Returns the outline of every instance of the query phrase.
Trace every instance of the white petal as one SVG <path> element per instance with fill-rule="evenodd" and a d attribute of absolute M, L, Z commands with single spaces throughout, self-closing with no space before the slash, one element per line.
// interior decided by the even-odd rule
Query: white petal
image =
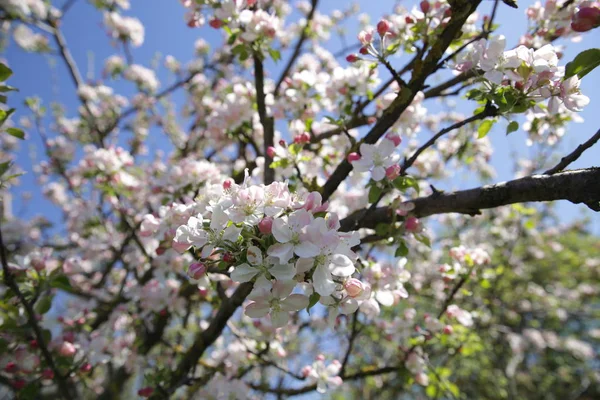
<path fill-rule="evenodd" d="M 287 281 L 293 279 L 296 274 L 296 267 L 292 264 L 277 264 L 269 269 L 269 273 L 274 276 L 278 280 Z"/>
<path fill-rule="evenodd" d="M 386 306 L 391 306 L 393 305 L 395 300 L 392 292 L 390 291 L 384 290 L 380 290 L 375 293 L 375 297 L 376 299 L 381 305 Z"/>
<path fill-rule="evenodd" d="M 262 265 L 263 261 L 262 252 L 258 247 L 254 246 L 250 246 L 247 251 L 247 259 L 250 264 L 254 266 L 257 266 Z"/>
<path fill-rule="evenodd" d="M 320 251 L 319 247 L 312 243 L 307 241 L 303 242 L 301 242 L 301 243 L 294 246 L 294 253 L 300 257 L 306 258 L 313 257 L 319 255 Z"/>
<path fill-rule="evenodd" d="M 354 264 L 350 258 L 342 254 L 335 254 L 330 257 L 330 266 L 332 274 L 338 276 L 348 276 L 352 275 L 355 271 Z"/>
<path fill-rule="evenodd" d="M 282 299 L 288 297 L 291 293 L 296 285 L 296 281 L 275 281 L 273 285 L 272 294 L 274 298 Z"/>
<path fill-rule="evenodd" d="M 297 311 L 301 310 L 305 308 L 309 305 L 309 298 L 303 295 L 299 294 L 292 294 L 280 303 L 282 310 L 287 311 Z"/>
<path fill-rule="evenodd" d="M 374 168 L 372 172 L 372 179 L 377 182 L 382 180 L 385 176 L 386 175 L 384 167 L 378 166 Z"/>
<path fill-rule="evenodd" d="M 274 257 L 278 258 L 280 263 L 287 263 L 293 255 L 293 245 L 290 243 L 278 243 L 268 247 L 267 254 Z"/>
<path fill-rule="evenodd" d="M 278 218 L 273 221 L 272 229 L 272 233 L 276 240 L 281 243 L 286 243 L 290 241 L 292 237 L 291 231 L 287 223 L 282 219 Z"/>
<path fill-rule="evenodd" d="M 232 272 L 230 276 L 233 281 L 242 283 L 245 282 L 249 282 L 255 276 L 259 273 L 258 269 L 252 267 L 246 263 L 236 266 Z"/>
<path fill-rule="evenodd" d="M 313 285 L 316 292 L 322 296 L 328 296 L 332 294 L 335 290 L 335 286 L 336 286 L 328 269 L 325 265 L 321 264 L 315 270 L 313 274 Z"/>
<path fill-rule="evenodd" d="M 296 262 L 296 267 L 297 273 L 303 273 L 309 271 L 314 265 L 314 259 L 312 258 L 299 258 Z"/>
<path fill-rule="evenodd" d="M 252 302 L 245 307 L 245 315 L 252 318 L 261 318 L 265 316 L 269 313 L 270 308 L 268 304 L 269 303 L 262 303 Z"/>
<path fill-rule="evenodd" d="M 277 328 L 285 326 L 288 322 L 289 320 L 289 316 L 287 312 L 283 311 L 274 311 L 272 312 L 271 313 L 271 321 L 274 328 Z"/>

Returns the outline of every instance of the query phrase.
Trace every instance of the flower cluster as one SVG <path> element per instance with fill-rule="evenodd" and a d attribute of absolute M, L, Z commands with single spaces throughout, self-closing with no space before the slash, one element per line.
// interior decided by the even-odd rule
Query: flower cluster
<path fill-rule="evenodd" d="M 473 44 L 468 52 L 461 54 L 455 66 L 456 70 L 461 71 L 477 68 L 483 70 L 483 77 L 492 85 L 489 90 L 494 91 L 498 85 L 511 86 L 528 99 L 535 102 L 549 99 L 548 108 L 549 113 L 557 113 L 560 104 L 564 104 L 570 111 L 581 111 L 589 102 L 589 98 L 581 93 L 579 89 L 580 80 L 576 75 L 564 80 L 564 67 L 558 67 L 558 56 L 555 48 L 551 45 L 546 45 L 536 50 L 520 45 L 516 49 L 505 51 L 506 40 L 504 36 L 500 35 L 489 40 L 483 39 Z M 521 111 L 517 107 L 512 111 Z"/>
<path fill-rule="evenodd" d="M 123 16 L 116 12 L 108 12 L 104 14 L 104 22 L 113 38 L 130 42 L 134 47 L 138 47 L 142 45 L 144 41 L 144 27 L 137 18 L 127 17 Z"/>
<path fill-rule="evenodd" d="M 309 305 L 309 296 L 316 293 L 323 303 L 329 305 L 360 296 L 361 290 L 356 285 L 346 284 L 348 279 L 355 271 L 354 263 L 357 257 L 351 248 L 359 243 L 357 232 L 347 233 L 339 232 L 339 219 L 335 213 L 326 213 L 327 203 L 323 204 L 319 192 L 314 192 L 302 195 L 290 193 L 286 183 L 275 182 L 269 185 L 250 185 L 248 176 L 242 186 L 226 181 L 220 191 L 213 187 L 214 191 L 199 203 L 185 207 L 184 216 L 191 210 L 197 214 L 189 216 L 184 224 L 177 227 L 173 235 L 173 228 L 161 228 L 162 221 L 151 215 L 145 217 L 141 227 L 143 232 L 158 234 L 162 239 L 172 237 L 172 248 L 180 252 L 192 250 L 200 262 L 189 267 L 188 275 L 206 285 L 205 275 L 207 271 L 216 269 L 230 274 L 232 281 L 240 283 L 254 281 L 254 289 L 248 298 L 253 301 L 246 306 L 246 315 L 255 318 L 270 315 L 274 327 L 286 325 L 288 318 L 288 312 L 301 310 Z M 301 289 L 305 294 L 293 292 Z"/>
<path fill-rule="evenodd" d="M 356 153 L 351 153 L 348 157 L 348 161 L 350 161 L 357 172 L 371 172 L 371 176 L 374 181 L 380 181 L 387 175 L 389 179 L 393 179 L 398 176 L 398 168 L 397 164 L 399 157 L 394 151 L 401 141 L 400 137 L 396 135 L 392 135 L 388 134 L 384 139 L 373 145 L 364 143 L 360 145 L 360 155 Z"/>

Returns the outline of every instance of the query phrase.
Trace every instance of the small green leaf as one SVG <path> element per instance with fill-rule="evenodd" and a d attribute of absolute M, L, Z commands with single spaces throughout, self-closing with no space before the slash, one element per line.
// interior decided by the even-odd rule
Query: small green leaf
<path fill-rule="evenodd" d="M 281 55 L 278 49 L 270 48 L 268 51 L 272 59 L 276 62 L 280 60 L 281 59 Z"/>
<path fill-rule="evenodd" d="M 384 237 L 389 233 L 390 229 L 391 226 L 389 224 L 385 223 L 378 223 L 375 229 L 377 235 Z"/>
<path fill-rule="evenodd" d="M 306 309 L 309 314 L 310 314 L 310 309 L 315 306 L 320 299 L 320 295 L 318 293 L 314 292 L 313 292 L 309 298 L 309 304 Z"/>
<path fill-rule="evenodd" d="M 52 297 L 50 296 L 47 296 L 40 298 L 35 304 L 34 308 L 37 314 L 42 314 L 42 315 L 48 312 L 50 309 L 52 305 Z"/>
<path fill-rule="evenodd" d="M 406 256 L 409 252 L 409 250 L 404 241 L 400 241 L 398 245 L 398 247 L 395 252 L 395 257 L 402 257 Z"/>
<path fill-rule="evenodd" d="M 17 91 L 19 90 L 11 86 L 5 85 L 0 85 L 0 92 L 4 92 Z"/>
<path fill-rule="evenodd" d="M 565 80 L 575 75 L 577 75 L 580 79 L 582 78 L 594 69 L 600 65 L 600 49 L 588 49 L 578 54 L 572 62 L 567 63 L 565 70 L 565 74 L 564 78 Z"/>
<path fill-rule="evenodd" d="M 508 124 L 506 132 L 507 135 L 518 130 L 519 126 L 519 123 L 516 121 L 512 121 Z"/>
<path fill-rule="evenodd" d="M 486 136 L 491 129 L 495 121 L 493 120 L 486 120 L 481 123 L 481 124 L 478 129 L 478 138 L 480 139 Z"/>
<path fill-rule="evenodd" d="M 15 109 L 13 108 L 10 109 L 6 111 L 2 110 L 0 110 L 0 127 L 5 122 L 12 113 L 14 113 Z"/>
<path fill-rule="evenodd" d="M 21 129 L 12 127 L 11 128 L 7 128 L 6 131 L 8 134 L 19 139 L 24 140 L 25 136 L 24 132 Z"/>
<path fill-rule="evenodd" d="M 67 276 L 63 275 L 60 275 L 50 281 L 50 285 L 51 287 L 60 289 L 69 292 L 72 290 L 72 285 L 71 287 L 70 282 Z"/>
<path fill-rule="evenodd" d="M 377 202 L 383 190 L 375 184 L 370 188 L 368 198 L 369 203 L 373 203 Z"/>
<path fill-rule="evenodd" d="M 8 171 L 12 164 L 12 162 L 10 161 L 5 161 L 7 162 L 0 163 L 0 177 L 1 177 Z"/>
<path fill-rule="evenodd" d="M 0 63 L 0 81 L 4 81 L 10 77 L 12 75 L 13 71 L 3 63 Z"/>

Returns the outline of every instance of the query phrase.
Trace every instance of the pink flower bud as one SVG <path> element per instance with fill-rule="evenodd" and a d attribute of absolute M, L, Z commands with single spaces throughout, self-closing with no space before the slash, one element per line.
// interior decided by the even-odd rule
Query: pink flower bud
<path fill-rule="evenodd" d="M 18 367 L 15 362 L 10 362 L 8 363 L 7 363 L 4 369 L 5 372 L 10 373 L 14 373 L 18 371 Z"/>
<path fill-rule="evenodd" d="M 222 260 L 227 263 L 231 263 L 231 262 L 235 261 L 235 260 L 234 256 L 230 253 L 227 253 L 223 254 Z"/>
<path fill-rule="evenodd" d="M 91 371 L 92 367 L 93 366 L 89 363 L 85 363 L 80 367 L 80 371 L 83 373 L 87 373 Z"/>
<path fill-rule="evenodd" d="M 287 147 L 287 142 L 286 144 L 285 140 L 281 139 L 278 143 L 279 143 L 279 145 L 283 147 Z"/>
<path fill-rule="evenodd" d="M 138 395 L 141 397 L 147 398 L 151 396 L 153 394 L 154 390 L 152 387 L 146 387 L 138 390 Z"/>
<path fill-rule="evenodd" d="M 319 361 L 323 361 L 325 360 L 325 356 L 323 354 L 319 354 L 318 356 L 317 354 L 316 360 Z"/>
<path fill-rule="evenodd" d="M 396 147 L 400 145 L 402 141 L 401 137 L 397 133 L 389 132 L 390 133 L 386 134 L 385 138 L 393 142 Z"/>
<path fill-rule="evenodd" d="M 365 285 L 359 280 L 354 278 L 350 278 L 345 282 L 344 287 L 350 297 L 354 298 L 358 297 L 364 293 L 365 289 Z"/>
<path fill-rule="evenodd" d="M 405 226 L 406 230 L 410 232 L 414 232 L 418 230 L 420 228 L 420 224 L 419 220 L 415 217 L 408 217 L 405 222 Z"/>
<path fill-rule="evenodd" d="M 413 18 L 409 16 L 406 16 L 405 19 L 406 24 L 413 24 L 415 22 Z"/>
<path fill-rule="evenodd" d="M 21 390 L 26 385 L 26 381 L 22 379 L 17 379 L 12 382 L 12 385 L 15 390 Z"/>
<path fill-rule="evenodd" d="M 269 146 L 267 149 L 267 153 L 268 157 L 273 158 L 274 158 L 275 154 L 276 154 L 276 150 L 273 146 Z"/>
<path fill-rule="evenodd" d="M 574 31 L 579 32 L 585 32 L 600 26 L 600 9 L 595 7 L 583 7 L 574 15 L 571 23 L 571 27 Z"/>
<path fill-rule="evenodd" d="M 47 379 L 50 380 L 54 379 L 54 372 L 50 369 L 45 369 L 41 374 L 43 379 Z"/>
<path fill-rule="evenodd" d="M 430 10 L 430 3 L 426 0 L 424 0 L 420 2 L 420 8 L 423 13 L 427 14 Z"/>
<path fill-rule="evenodd" d="M 266 235 L 271 234 L 272 231 L 273 219 L 272 217 L 265 217 L 259 222 L 258 226 L 259 230 L 261 233 Z"/>
<path fill-rule="evenodd" d="M 368 50 L 367 47 L 361 47 L 359 51 L 361 53 L 359 54 L 366 55 L 368 54 Z"/>
<path fill-rule="evenodd" d="M 377 25 L 377 31 L 380 36 L 383 37 L 387 34 L 390 28 L 390 22 L 384 19 L 383 19 L 379 21 Z"/>
<path fill-rule="evenodd" d="M 75 335 L 74 332 L 70 331 L 63 334 L 63 340 L 64 340 L 70 343 L 74 343 L 75 339 Z"/>
<path fill-rule="evenodd" d="M 396 179 L 400 174 L 400 166 L 396 164 L 393 165 L 389 167 L 385 170 L 387 179 L 392 180 Z"/>
<path fill-rule="evenodd" d="M 443 332 L 444 334 L 449 335 L 453 333 L 453 327 L 450 325 L 446 325 L 445 327 L 444 325 Z"/>
<path fill-rule="evenodd" d="M 309 376 L 312 371 L 312 367 L 308 365 L 306 366 L 304 366 L 301 371 L 302 376 L 307 377 Z"/>
<path fill-rule="evenodd" d="M 199 288 L 198 293 L 201 296 L 199 297 L 205 298 L 208 294 L 208 289 L 206 288 Z"/>
<path fill-rule="evenodd" d="M 223 188 L 226 190 L 230 189 L 232 185 L 232 180 L 230 179 L 228 179 L 223 182 Z"/>
<path fill-rule="evenodd" d="M 209 22 L 209 26 L 215 29 L 217 29 L 221 28 L 224 24 L 225 23 L 221 20 L 217 19 L 213 19 Z"/>
<path fill-rule="evenodd" d="M 205 275 L 207 271 L 207 267 L 202 263 L 197 263 L 195 262 L 190 265 L 187 272 L 188 276 L 192 279 L 197 280 L 201 278 Z"/>
<path fill-rule="evenodd" d="M 428 386 L 429 380 L 428 376 L 424 373 L 421 372 L 421 373 L 416 374 L 414 378 L 416 383 L 417 383 L 422 386 Z"/>
<path fill-rule="evenodd" d="M 348 162 L 352 162 L 357 161 L 361 159 L 361 157 L 358 153 L 354 152 L 349 154 L 348 154 L 347 158 Z"/>
<path fill-rule="evenodd" d="M 66 357 L 71 357 L 75 355 L 76 351 L 77 351 L 75 347 L 72 343 L 65 341 L 61 344 L 61 345 L 59 349 L 59 354 Z"/>
<path fill-rule="evenodd" d="M 358 33 L 358 39 L 363 46 L 367 46 L 372 42 L 373 38 L 373 32 L 371 31 L 366 31 L 364 30 Z"/>
<path fill-rule="evenodd" d="M 351 54 L 346 57 L 346 60 L 351 63 L 357 62 L 359 60 L 358 56 L 354 54 Z"/>

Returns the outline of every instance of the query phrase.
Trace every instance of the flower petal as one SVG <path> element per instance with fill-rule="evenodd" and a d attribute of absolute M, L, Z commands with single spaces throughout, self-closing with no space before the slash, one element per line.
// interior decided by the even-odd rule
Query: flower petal
<path fill-rule="evenodd" d="M 324 296 L 328 296 L 332 294 L 335 290 L 335 283 L 332 279 L 331 274 L 326 266 L 321 263 L 315 270 L 313 274 L 313 285 L 315 290 L 319 295 Z"/>
<path fill-rule="evenodd" d="M 246 263 L 236 266 L 230 275 L 231 279 L 236 282 L 245 283 L 243 282 L 248 282 L 258 274 L 259 270 L 253 267 Z"/>

